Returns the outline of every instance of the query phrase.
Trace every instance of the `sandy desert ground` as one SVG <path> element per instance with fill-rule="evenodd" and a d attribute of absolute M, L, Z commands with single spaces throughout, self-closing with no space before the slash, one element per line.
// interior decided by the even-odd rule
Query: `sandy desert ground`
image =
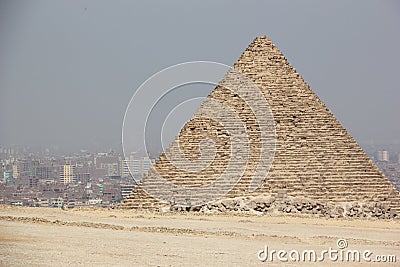
<path fill-rule="evenodd" d="M 117 210 L 83 209 L 64 210 L 45 208 L 28 208 L 0 206 L 0 266 L 300 266 L 400 266 L 400 220 L 355 220 L 294 217 L 283 216 L 215 215 L 180 214 L 164 214 Z M 397 262 L 389 263 L 365 262 L 362 258 L 360 262 L 331 261 L 326 254 L 323 262 L 294 262 L 290 260 L 283 262 L 275 257 L 273 262 L 268 259 L 264 262 L 259 260 L 257 254 L 267 245 L 269 250 L 296 250 L 302 253 L 306 250 L 314 250 L 318 253 L 329 249 L 338 250 L 337 239 L 346 239 L 348 246 L 342 251 L 359 250 L 362 254 L 366 249 L 374 253 L 366 258 L 373 260 L 378 256 L 395 255 Z"/>

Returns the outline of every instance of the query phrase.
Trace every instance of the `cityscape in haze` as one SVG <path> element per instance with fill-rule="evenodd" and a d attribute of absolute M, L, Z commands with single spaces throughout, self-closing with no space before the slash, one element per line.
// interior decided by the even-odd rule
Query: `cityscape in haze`
<path fill-rule="evenodd" d="M 400 60 L 400 37 L 397 33 L 399 24 L 398 1 L 387 1 L 385 5 L 376 1 L 323 3 L 319 2 L 285 3 L 256 1 L 250 12 L 247 1 L 231 6 L 230 1 L 184 4 L 179 1 L 138 3 L 131 1 L 114 3 L 106 1 L 40 1 L 36 2 L 4 1 L 0 3 L 0 31 L 2 35 L 2 44 L 0 48 L 0 115 L 1 203 L 13 203 L 17 205 L 86 205 L 112 205 L 123 200 L 123 186 L 134 186 L 162 150 L 157 146 L 148 159 L 146 154 L 131 155 L 124 161 L 121 149 L 121 129 L 125 110 L 136 89 L 153 74 L 171 65 L 194 60 L 207 60 L 232 65 L 237 57 L 254 37 L 266 34 L 273 40 L 317 94 L 393 183 L 399 178 L 400 128 L 397 117 L 400 113 L 397 65 Z M 190 105 L 189 109 L 170 119 L 171 125 L 164 126 L 165 144 L 172 141 L 181 127 L 200 106 Z M 204 89 L 192 87 L 185 91 L 190 97 L 201 92 L 200 96 L 207 96 L 214 87 Z M 174 101 L 185 94 L 180 92 L 165 100 L 164 106 L 176 106 Z M 126 166 L 130 162 L 142 167 L 131 176 L 127 172 Z M 158 144 L 158 135 L 149 144 Z M 389 151 L 384 154 L 377 151 Z"/>
<path fill-rule="evenodd" d="M 0 204 L 6 204 L 20 206 L 71 208 L 82 206 L 113 207 L 124 199 L 141 180 L 155 160 L 137 154 L 128 155 L 125 159 L 122 154 L 113 150 L 95 153 L 84 150 L 68 155 L 58 155 L 49 149 L 42 151 L 34 151 L 27 147 L 19 146 L 0 147 L 0 157 L 2 178 L 0 182 Z"/>
<path fill-rule="evenodd" d="M 76 153 L 65 155 L 59 154 L 50 148 L 46 148 L 41 151 L 22 146 L 0 147 L 0 163 L 2 178 L 0 182 L 0 204 L 23 206 L 70 208 L 82 206 L 91 206 L 113 208 L 127 197 L 135 186 L 140 183 L 142 178 L 150 168 L 156 159 L 138 153 L 129 155 L 125 158 L 122 153 L 112 149 L 101 152 L 95 152 L 82 149 Z M 393 145 L 375 146 L 370 145 L 364 148 L 367 154 L 388 178 L 396 188 L 400 191 L 400 146 Z"/>

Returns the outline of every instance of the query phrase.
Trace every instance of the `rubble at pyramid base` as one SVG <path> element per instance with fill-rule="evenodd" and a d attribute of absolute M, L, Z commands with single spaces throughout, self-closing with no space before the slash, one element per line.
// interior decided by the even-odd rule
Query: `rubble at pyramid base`
<path fill-rule="evenodd" d="M 398 214 L 387 205 L 380 202 L 353 202 L 331 203 L 300 197 L 283 197 L 262 195 L 256 196 L 248 196 L 242 197 L 226 198 L 199 206 L 183 206 L 158 203 L 155 205 L 140 205 L 135 207 L 126 205 L 119 207 L 125 209 L 131 209 L 161 213 L 177 212 L 182 213 L 188 212 L 202 214 L 220 214 L 243 215 L 243 214 L 260 216 L 261 215 L 276 215 L 280 216 L 283 215 L 304 216 L 308 217 L 311 216 L 329 218 L 366 218 L 389 219 L 399 219 Z"/>

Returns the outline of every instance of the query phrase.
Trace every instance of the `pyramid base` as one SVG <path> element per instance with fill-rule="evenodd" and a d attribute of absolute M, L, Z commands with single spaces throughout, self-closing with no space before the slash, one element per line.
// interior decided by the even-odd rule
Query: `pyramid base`
<path fill-rule="evenodd" d="M 325 202 L 302 197 L 287 196 L 283 197 L 278 193 L 273 195 L 243 196 L 238 197 L 226 198 L 199 206 L 184 206 L 172 205 L 147 198 L 148 201 L 141 201 L 137 202 L 130 200 L 122 204 L 117 208 L 154 212 L 185 212 L 209 214 L 227 214 L 270 215 L 286 215 L 309 216 L 332 218 L 366 218 L 389 219 L 400 219 L 397 212 L 386 203 L 378 202 L 364 202 L 360 201 L 346 202 Z"/>

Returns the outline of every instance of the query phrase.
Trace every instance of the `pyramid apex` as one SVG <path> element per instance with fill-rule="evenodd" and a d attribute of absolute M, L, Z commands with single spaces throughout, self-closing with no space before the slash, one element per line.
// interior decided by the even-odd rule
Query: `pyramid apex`
<path fill-rule="evenodd" d="M 264 34 L 264 35 L 256 37 L 256 39 L 259 38 L 260 39 L 264 39 L 269 40 L 269 37 L 268 39 L 267 35 Z"/>
<path fill-rule="evenodd" d="M 271 40 L 272 39 L 269 39 L 267 35 L 261 35 L 263 36 L 258 36 L 254 38 L 253 42 L 249 45 L 250 47 L 256 45 L 260 45 L 275 46 Z"/>

